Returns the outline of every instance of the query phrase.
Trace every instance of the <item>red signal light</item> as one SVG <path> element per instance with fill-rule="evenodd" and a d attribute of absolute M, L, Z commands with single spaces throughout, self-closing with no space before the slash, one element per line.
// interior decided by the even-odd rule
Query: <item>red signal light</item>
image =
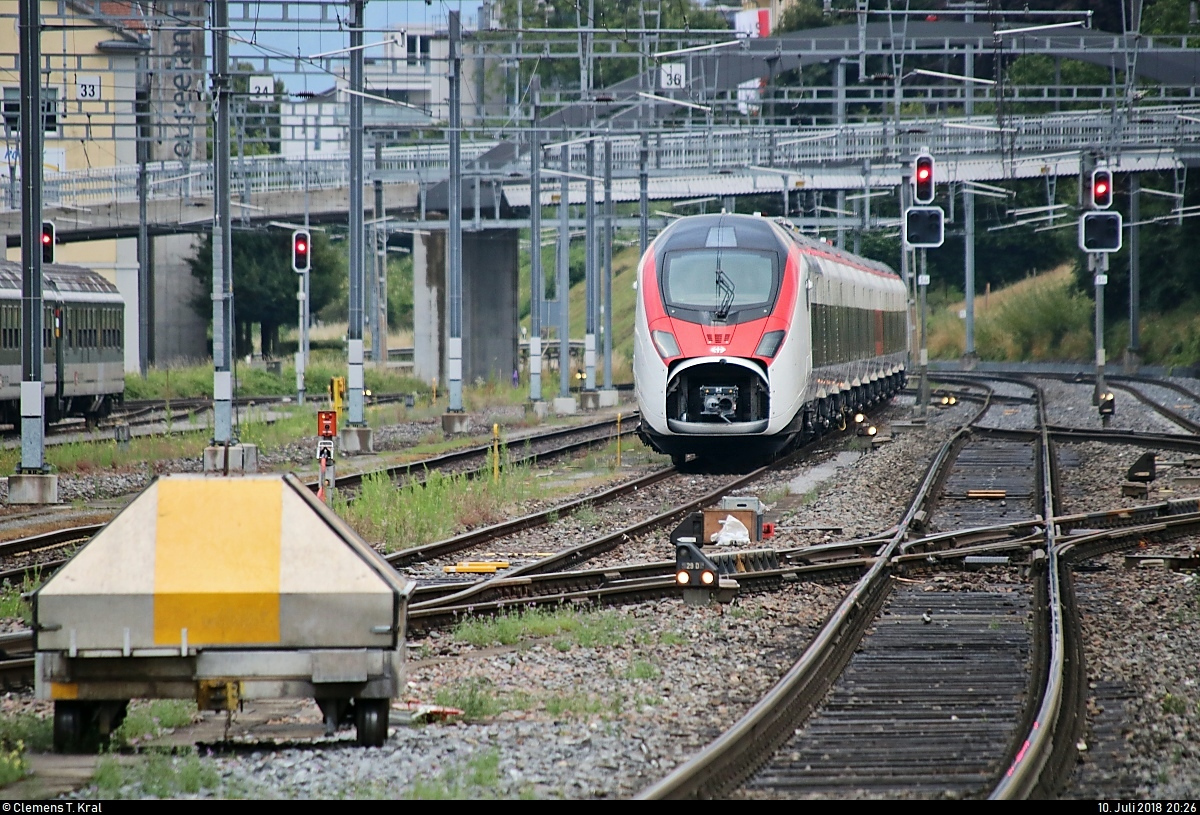
<path fill-rule="evenodd" d="M 302 230 L 298 230 L 293 233 L 292 248 L 292 263 L 294 271 L 298 273 L 302 273 L 310 270 L 310 258 L 311 238 L 309 232 Z"/>
<path fill-rule="evenodd" d="M 921 205 L 933 203 L 934 198 L 934 161 L 931 155 L 923 154 L 916 157 L 913 176 L 914 182 L 914 201 Z"/>
<path fill-rule="evenodd" d="M 47 221 L 42 222 L 41 241 L 41 255 L 43 263 L 53 263 L 55 259 L 55 227 L 53 222 Z"/>
<path fill-rule="evenodd" d="M 1103 209 L 1110 207 L 1113 200 L 1113 187 L 1111 170 L 1099 168 L 1093 171 L 1091 179 L 1091 204 L 1094 208 Z"/>

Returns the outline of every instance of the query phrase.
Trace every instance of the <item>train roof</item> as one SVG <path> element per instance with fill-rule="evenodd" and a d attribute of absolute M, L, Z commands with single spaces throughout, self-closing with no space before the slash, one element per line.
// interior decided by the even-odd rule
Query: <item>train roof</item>
<path fill-rule="evenodd" d="M 839 249 L 834 245 L 817 240 L 803 234 L 788 219 L 731 213 L 713 213 L 687 216 L 672 223 L 668 228 L 672 237 L 681 237 L 685 240 L 696 234 L 705 235 L 709 229 L 719 224 L 740 228 L 749 227 L 750 234 L 760 236 L 757 240 L 765 240 L 767 235 L 782 232 L 806 252 L 823 256 L 841 265 L 889 277 L 899 278 L 896 272 L 886 264 Z"/>
<path fill-rule="evenodd" d="M 790 221 L 781 218 L 773 219 L 776 224 L 791 236 L 796 243 L 807 249 L 829 256 L 841 263 L 862 268 L 889 276 L 899 277 L 895 270 L 882 262 L 851 253 L 836 246 L 808 236 L 799 231 Z"/>
<path fill-rule="evenodd" d="M 44 290 L 62 293 L 87 293 L 120 296 L 116 286 L 97 272 L 88 268 L 64 264 L 43 264 Z M 16 291 L 19 295 L 22 290 L 22 264 L 6 260 L 0 260 L 0 292 Z"/>

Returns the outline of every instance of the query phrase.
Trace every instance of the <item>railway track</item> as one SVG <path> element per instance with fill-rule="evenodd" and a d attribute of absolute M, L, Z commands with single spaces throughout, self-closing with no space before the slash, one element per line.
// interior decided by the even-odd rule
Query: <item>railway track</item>
<path fill-rule="evenodd" d="M 929 657 L 931 623 L 936 619 L 951 619 L 951 609 L 971 603 L 984 608 L 997 598 L 971 598 L 947 593 L 918 614 L 911 613 L 913 600 L 905 591 L 894 607 L 900 617 L 890 621 L 884 612 L 900 571 L 890 563 L 916 522 L 936 518 L 944 485 L 956 485 L 955 475 L 977 471 L 982 457 L 969 454 L 957 465 L 969 438 L 965 428 L 953 437 L 936 456 L 902 520 L 869 569 L 796 664 L 756 706 L 708 748 L 640 795 L 645 798 L 720 797 L 733 793 L 753 797 L 769 789 L 775 793 L 819 788 L 827 794 L 859 792 L 865 768 L 849 768 L 837 759 L 848 751 L 871 757 L 877 775 L 892 779 L 889 793 L 897 795 L 896 782 L 907 779 L 902 788 L 912 793 L 913 778 L 902 769 L 910 766 L 914 744 L 921 744 L 926 766 L 938 768 L 938 784 L 962 797 L 982 797 L 1020 756 L 1023 770 L 1027 752 L 1018 752 L 1029 713 L 992 728 L 1009 732 L 990 741 L 982 752 L 963 753 L 952 748 L 969 738 L 979 718 L 944 711 L 949 693 L 912 693 L 912 672 L 870 670 L 876 654 L 906 654 L 920 662 Z M 937 674 L 944 686 L 976 688 L 971 674 L 952 669 L 984 665 L 1001 656 L 1010 669 L 986 672 L 996 679 L 956 703 L 979 709 L 981 698 L 1002 699 L 1005 711 L 1031 711 L 1043 682 L 1029 683 L 1026 664 L 1032 652 L 1032 675 L 1039 678 L 1047 649 L 1026 637 L 1024 615 L 1016 627 L 1006 627 L 1010 644 L 998 651 L 995 637 L 960 640 L 951 672 Z M 809 754 L 805 744 L 825 737 L 841 725 L 842 749 Z M 878 724 L 896 713 L 896 699 L 905 701 L 904 720 L 889 729 L 893 737 L 884 742 Z M 1046 485 L 1053 482 L 1046 454 L 1038 466 Z M 1028 460 L 1020 457 L 1015 479 L 1031 476 Z M 980 624 L 977 616 L 959 614 L 961 627 Z M 839 700 L 849 699 L 859 706 L 848 716 Z M 972 420 L 977 421 L 989 408 L 990 394 Z M 1033 624 L 1035 634 L 1046 630 L 1044 615 Z M 1013 672 L 1023 677 L 1019 691 L 1013 689 Z M 856 652 L 863 654 L 856 667 L 848 669 Z M 988 631 L 997 616 L 986 613 Z M 926 738 L 935 730 L 939 739 Z M 1036 596 L 1036 582 L 1028 594 Z"/>
<path fill-rule="evenodd" d="M 1037 434 L 993 431 L 978 441 L 965 433 L 948 442 L 895 536 L 877 550 L 878 560 L 791 671 L 755 708 L 712 745 L 662 781 L 642 792 L 644 798 L 736 796 L 743 797 L 1020 797 L 1057 792 L 1067 776 L 1083 721 L 1084 677 L 1071 577 L 1072 568 L 1102 553 L 1196 531 L 1193 499 L 1141 508 L 1059 517 L 1053 439 L 1079 436 L 1047 425 L 1039 398 Z M 897 576 L 915 578 L 950 561 L 1006 569 L 1019 562 L 1033 579 L 1018 591 L 917 592 L 908 587 L 892 590 Z M 974 423 L 991 409 L 992 394 L 967 394 L 983 403 Z M 1168 440 L 1192 450 L 1190 438 Z M 909 530 L 934 531 L 933 536 L 909 535 Z M 936 534 L 940 526 L 960 530 Z M 1010 513 L 1030 520 L 1013 522 Z"/>
<path fill-rule="evenodd" d="M 1012 465 L 1024 473 L 1046 471 L 1052 452 L 1029 454 L 1029 432 L 994 432 L 977 428 L 958 439 L 959 450 L 944 456 L 956 466 L 946 467 L 927 486 L 928 499 L 915 504 L 911 518 L 885 533 L 850 542 L 778 552 L 778 568 L 747 572 L 745 584 L 827 579 L 841 565 L 864 583 L 881 562 L 888 562 L 888 587 L 874 603 L 884 614 L 867 622 L 859 653 L 840 676 L 854 678 L 851 696 L 834 684 L 828 699 L 850 700 L 842 708 L 822 706 L 805 727 L 815 727 L 827 711 L 835 712 L 830 733 L 844 733 L 855 722 L 867 727 L 881 715 L 862 704 L 863 695 L 889 697 L 890 689 L 866 695 L 860 689 L 884 687 L 870 662 L 887 663 L 879 654 L 902 654 L 918 667 L 939 649 L 965 637 L 991 642 L 991 647 L 964 658 L 981 676 L 998 678 L 980 697 L 980 681 L 961 686 L 953 673 L 940 678 L 939 703 L 951 718 L 931 724 L 925 741 L 950 744 L 962 723 L 986 714 L 991 724 L 1001 715 L 1012 724 L 1003 738 L 997 725 L 986 728 L 988 738 L 972 738 L 974 772 L 965 757 L 937 778 L 905 775 L 902 761 L 890 776 L 892 786 L 863 784 L 871 770 L 862 767 L 816 780 L 796 774 L 795 759 L 786 746 L 745 786 L 733 788 L 738 796 L 758 798 L 772 796 L 823 797 L 851 787 L 864 796 L 1018 797 L 1047 789 L 1067 761 L 1056 750 L 1080 724 L 1063 711 L 1079 709 L 1079 693 L 1063 677 L 1071 624 L 1042 646 L 1017 630 L 1039 606 L 1069 608 L 1069 576 L 1073 566 L 1098 552 L 1119 550 L 1153 538 L 1185 534 L 1199 523 L 1194 502 L 1169 502 L 1064 517 L 1054 510 L 1053 532 L 1035 512 L 1010 509 L 1023 501 L 1035 510 L 1047 489 L 1003 470 Z M 669 561 L 573 572 L 518 575 L 512 596 L 459 605 L 459 614 L 482 612 L 490 601 L 499 609 L 528 603 L 529 595 L 547 597 L 549 602 L 596 601 L 586 582 L 604 579 L 613 598 L 651 596 L 669 579 Z M 914 592 L 906 581 L 928 579 L 950 563 L 985 569 L 977 579 L 1022 567 L 1044 578 L 1026 589 L 993 593 L 976 586 L 967 591 Z M 1026 684 L 1016 690 L 1010 670 L 1001 683 L 1002 670 L 1023 660 L 1047 666 L 1048 678 L 1034 694 Z M 1005 499 L 977 496 L 968 503 L 974 513 L 988 506 L 1012 510 L 998 515 L 962 513 L 964 489 L 1005 490 Z M 1017 779 L 986 790 L 980 779 L 1011 770 Z M 874 601 L 868 592 L 854 601 L 866 608 Z M 1040 732 L 1052 730 L 1061 735 L 1045 744 Z M 558 579 L 576 581 L 575 587 L 552 585 Z M 1039 726 L 1025 728 L 1016 711 Z M 1049 452 L 1055 435 L 1043 430 Z M 921 697 L 920 682 L 906 689 Z M 832 635 L 849 643 L 853 634 Z M 883 776 L 885 764 L 876 764 L 876 774 Z M 1023 459 L 1010 451 L 1025 447 Z M 936 758 L 920 754 L 926 766 Z M 808 650 L 819 647 L 824 631 Z M 800 769 L 813 764 L 806 755 Z M 1006 761 L 1005 750 L 1017 751 Z"/>

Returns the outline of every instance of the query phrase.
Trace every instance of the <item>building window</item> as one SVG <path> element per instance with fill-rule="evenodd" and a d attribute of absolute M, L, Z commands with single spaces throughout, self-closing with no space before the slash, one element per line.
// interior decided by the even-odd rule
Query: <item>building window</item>
<path fill-rule="evenodd" d="M 12 134 L 18 133 L 20 129 L 20 87 L 4 87 L 3 92 L 2 110 L 6 131 Z M 44 131 L 48 133 L 58 133 L 59 125 L 59 101 L 57 88 L 42 88 L 42 103 Z"/>
<path fill-rule="evenodd" d="M 20 87 L 4 87 L 3 92 L 3 113 L 5 128 L 10 133 L 18 133 L 20 126 Z"/>
<path fill-rule="evenodd" d="M 431 35 L 406 35 L 407 62 L 411 67 L 419 64 L 428 67 L 430 60 Z"/>
<path fill-rule="evenodd" d="M 58 97 L 58 88 L 43 88 L 42 94 L 43 128 L 46 133 L 57 133 L 59 124 Z"/>

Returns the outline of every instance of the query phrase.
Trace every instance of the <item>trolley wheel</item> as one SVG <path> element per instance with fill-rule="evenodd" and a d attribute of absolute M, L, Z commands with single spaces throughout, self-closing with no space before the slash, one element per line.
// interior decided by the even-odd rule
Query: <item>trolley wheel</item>
<path fill-rule="evenodd" d="M 388 728 L 390 705 L 390 699 L 355 699 L 357 740 L 358 744 L 365 747 L 380 747 L 386 742 Z"/>
<path fill-rule="evenodd" d="M 77 702 L 71 701 L 55 701 L 54 708 L 53 735 L 53 748 L 55 753 L 79 753 L 82 749 L 83 725 L 83 712 Z"/>

